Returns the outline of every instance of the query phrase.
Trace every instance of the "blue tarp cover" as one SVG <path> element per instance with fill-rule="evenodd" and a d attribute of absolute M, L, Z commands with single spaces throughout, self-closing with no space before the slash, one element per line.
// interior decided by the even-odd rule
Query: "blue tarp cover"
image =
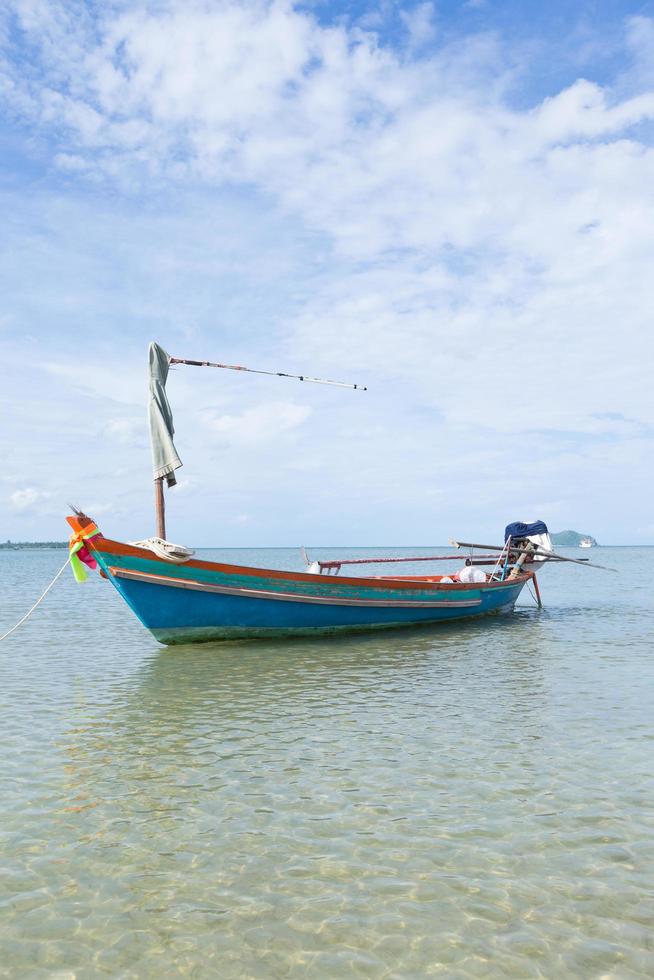
<path fill-rule="evenodd" d="M 509 537 L 516 538 L 524 538 L 533 535 L 544 534 L 548 533 L 548 529 L 546 525 L 543 521 L 537 521 L 529 524 L 521 522 L 510 523 L 505 529 L 505 542 Z"/>

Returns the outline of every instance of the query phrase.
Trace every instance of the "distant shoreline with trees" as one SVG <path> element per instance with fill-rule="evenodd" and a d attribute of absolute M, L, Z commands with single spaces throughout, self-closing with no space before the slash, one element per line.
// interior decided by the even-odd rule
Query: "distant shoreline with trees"
<path fill-rule="evenodd" d="M 8 540 L 0 544 L 0 550 L 22 550 L 45 549 L 65 549 L 69 546 L 67 541 L 22 542 L 14 542 Z"/>

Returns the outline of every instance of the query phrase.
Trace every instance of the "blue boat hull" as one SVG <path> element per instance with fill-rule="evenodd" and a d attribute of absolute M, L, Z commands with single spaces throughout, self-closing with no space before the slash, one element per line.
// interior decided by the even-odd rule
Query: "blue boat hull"
<path fill-rule="evenodd" d="M 170 644 L 248 637 L 280 637 L 292 635 L 315 635 L 389 628 L 443 622 L 511 611 L 520 591 L 520 586 L 487 594 L 481 604 L 470 607 L 424 608 L 406 608 L 333 605 L 319 606 L 309 603 L 195 592 L 141 582 L 115 579 L 114 584 L 141 621 L 161 643 Z"/>
<path fill-rule="evenodd" d="M 477 583 L 441 582 L 440 576 L 394 577 L 362 577 L 330 576 L 221 564 L 194 559 L 174 564 L 146 548 L 109 540 L 97 532 L 85 538 L 90 551 L 99 564 L 102 575 L 110 581 L 146 628 L 162 643 L 173 644 L 242 638 L 303 636 L 386 629 L 440 623 L 510 612 L 531 574 L 525 573 L 512 580 Z"/>
<path fill-rule="evenodd" d="M 511 612 L 524 584 L 507 585 L 500 589 L 467 589 L 459 593 L 456 603 L 420 606 L 418 601 L 404 600 L 404 606 L 391 601 L 383 605 L 374 605 L 363 600 L 354 605 L 338 600 L 319 602 L 311 596 L 306 602 L 301 595 L 294 595 L 292 599 L 209 592 L 111 575 L 113 584 L 141 621 L 159 641 L 167 645 L 248 637 L 279 637 L 317 635 L 385 629 L 452 621 Z"/>

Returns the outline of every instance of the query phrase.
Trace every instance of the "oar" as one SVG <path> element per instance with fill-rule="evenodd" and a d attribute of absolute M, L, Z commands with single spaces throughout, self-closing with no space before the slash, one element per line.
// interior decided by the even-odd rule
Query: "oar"
<path fill-rule="evenodd" d="M 253 373 L 299 380 L 305 382 L 317 383 L 359 390 L 366 391 L 368 387 L 360 385 L 312 377 L 304 375 L 295 375 L 283 372 L 254 369 L 242 366 L 225 364 L 214 362 L 193 360 L 171 357 L 170 364 L 182 364 L 186 365 L 219 368 L 243 372 Z"/>
<path fill-rule="evenodd" d="M 536 545 L 534 554 L 543 556 L 554 560 L 578 564 L 587 567 L 592 567 L 615 572 L 619 570 L 591 562 L 587 559 L 574 559 L 551 552 L 545 549 L 540 546 Z M 498 546 L 491 546 L 484 544 L 475 544 L 467 542 L 461 542 L 450 539 L 449 542 L 452 546 L 459 548 L 481 548 L 487 550 L 494 550 L 503 551 L 506 545 L 502 549 Z M 511 545 L 509 550 L 518 551 L 520 549 Z"/>

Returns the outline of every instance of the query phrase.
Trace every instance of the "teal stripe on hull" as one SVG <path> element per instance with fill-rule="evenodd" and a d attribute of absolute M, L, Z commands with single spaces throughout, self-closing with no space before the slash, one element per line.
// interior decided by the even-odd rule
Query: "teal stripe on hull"
<path fill-rule="evenodd" d="M 159 560 L 125 555 L 116 556 L 110 553 L 93 551 L 104 568 L 115 567 L 178 579 L 194 580 L 211 584 L 219 584 L 236 588 L 256 588 L 266 591 L 288 592 L 290 588 L 299 595 L 334 598 L 386 599 L 421 600 L 434 598 L 434 587 L 428 585 L 422 586 L 417 581 L 411 589 L 393 587 L 391 583 L 367 586 L 365 578 L 353 586 L 335 577 L 312 575 L 305 575 L 291 580 L 269 576 L 264 569 L 248 569 L 249 574 L 234 574 L 191 566 L 170 564 Z M 478 597 L 479 591 L 472 586 L 469 590 L 457 589 L 452 591 L 452 595 L 461 599 Z"/>

